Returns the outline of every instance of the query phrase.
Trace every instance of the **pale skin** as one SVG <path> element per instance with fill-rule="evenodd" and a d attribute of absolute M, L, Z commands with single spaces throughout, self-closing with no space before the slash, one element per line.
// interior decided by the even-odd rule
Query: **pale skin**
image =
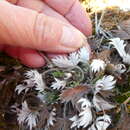
<path fill-rule="evenodd" d="M 50 56 L 60 54 L 64 54 L 72 52 L 83 46 L 90 47 L 84 37 L 91 35 L 92 30 L 92 26 L 89 18 L 85 11 L 81 6 L 78 0 L 1 0 L 0 3 L 0 51 L 4 51 L 9 55 L 20 60 L 24 64 L 30 67 L 40 67 L 45 65 L 45 61 L 43 57 L 39 54 L 38 50 L 43 51 L 46 55 Z"/>

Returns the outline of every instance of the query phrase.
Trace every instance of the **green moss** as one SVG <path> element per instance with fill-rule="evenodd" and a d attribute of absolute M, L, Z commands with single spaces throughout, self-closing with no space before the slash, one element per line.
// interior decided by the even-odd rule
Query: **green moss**
<path fill-rule="evenodd" d="M 52 75 L 56 78 L 62 78 L 64 76 L 64 72 L 60 71 L 54 71 L 56 72 L 52 72 Z"/>
<path fill-rule="evenodd" d="M 45 92 L 46 94 L 45 95 L 45 99 L 47 103 L 48 104 L 52 104 L 56 102 L 57 102 L 58 98 L 59 100 L 59 96 L 58 92 L 54 91 L 52 92 Z"/>

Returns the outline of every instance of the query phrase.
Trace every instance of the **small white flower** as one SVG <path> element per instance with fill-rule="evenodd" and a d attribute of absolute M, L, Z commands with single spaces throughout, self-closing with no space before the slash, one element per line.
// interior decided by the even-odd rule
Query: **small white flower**
<path fill-rule="evenodd" d="M 58 56 L 52 59 L 52 62 L 57 66 L 61 68 L 68 68 L 76 66 L 79 62 L 79 58 L 77 53 L 75 52 L 71 53 L 68 57 L 66 56 Z"/>
<path fill-rule="evenodd" d="M 79 56 L 77 52 L 72 52 L 74 53 L 70 53 L 69 57 L 68 57 L 71 62 L 72 62 L 75 67 L 79 62 L 80 61 Z"/>
<path fill-rule="evenodd" d="M 66 81 L 64 80 L 60 80 L 56 78 L 55 79 L 55 83 L 54 81 L 50 87 L 51 87 L 51 88 L 59 90 L 59 89 L 63 89 L 66 85 Z"/>
<path fill-rule="evenodd" d="M 15 89 L 15 90 L 18 94 L 18 95 L 23 91 L 25 91 L 25 93 L 31 88 L 35 85 L 34 84 L 31 80 L 24 80 L 24 83 L 22 84 L 17 85 Z"/>
<path fill-rule="evenodd" d="M 124 40 L 122 40 L 119 38 L 114 38 L 109 40 L 113 41 L 109 43 L 113 45 L 114 45 L 114 46 L 117 50 L 120 56 L 123 57 L 126 55 L 125 48 L 126 44 L 124 44 Z"/>
<path fill-rule="evenodd" d="M 91 108 L 91 104 L 89 100 L 85 98 L 81 98 L 77 103 L 81 103 L 81 110 L 83 110 L 79 113 L 79 117 L 78 121 L 79 125 L 78 123 L 78 128 L 81 127 L 85 128 L 86 127 L 92 122 L 92 115 Z"/>
<path fill-rule="evenodd" d="M 91 64 L 90 66 L 93 73 L 94 72 L 95 73 L 105 69 L 106 65 L 104 61 L 99 59 L 94 59 Z"/>
<path fill-rule="evenodd" d="M 52 59 L 52 62 L 57 66 L 61 68 L 68 68 L 73 67 L 77 65 L 78 65 L 79 62 L 87 63 L 90 58 L 90 54 L 88 48 L 82 47 L 84 48 L 80 48 L 80 50 L 76 52 L 70 53 L 68 57 L 66 56 L 58 56 Z"/>
<path fill-rule="evenodd" d="M 128 54 L 127 53 L 125 57 L 123 57 L 123 62 L 129 64 L 130 66 L 130 55 Z"/>
<path fill-rule="evenodd" d="M 102 98 L 98 96 L 94 95 L 93 100 L 92 99 L 93 104 L 97 111 L 109 110 L 115 107 L 115 105 L 110 104 Z"/>
<path fill-rule="evenodd" d="M 110 40 L 113 41 L 109 43 L 113 45 L 114 45 L 115 49 L 117 50 L 119 54 L 122 58 L 124 63 L 126 63 L 130 64 L 130 55 L 126 53 L 125 48 L 126 44 L 124 44 L 124 40 L 122 40 L 119 38 L 114 38 Z"/>
<path fill-rule="evenodd" d="M 43 81 L 42 76 L 38 71 L 34 70 L 30 70 L 31 71 L 27 71 L 25 74 L 25 77 L 28 79 L 24 80 L 24 83 L 22 84 L 17 85 L 15 91 L 17 91 L 18 95 L 19 94 L 23 91 L 25 90 L 25 94 L 29 89 L 34 87 L 36 91 L 37 90 L 41 92 L 42 91 L 44 91 L 45 85 L 45 83 Z"/>
<path fill-rule="evenodd" d="M 56 121 L 56 117 L 55 119 L 56 113 L 56 108 L 52 108 L 54 109 L 50 112 L 49 117 L 49 119 L 47 121 L 47 125 L 50 126 L 50 125 L 53 126 L 54 125 L 54 121 Z"/>
<path fill-rule="evenodd" d="M 97 93 L 101 90 L 109 90 L 114 88 L 115 86 L 116 80 L 114 80 L 114 77 L 110 75 L 108 76 L 104 76 L 101 80 L 100 78 L 97 82 L 96 80 L 95 87 L 95 93 Z"/>
<path fill-rule="evenodd" d="M 79 116 L 77 115 L 76 115 L 69 119 L 70 120 L 74 123 L 71 124 L 71 128 L 73 128 L 77 126 L 77 128 L 83 127 L 84 128 L 88 126 L 92 121 L 92 113 L 90 108 L 86 108 L 85 110 L 80 112 Z"/>
<path fill-rule="evenodd" d="M 92 115 L 91 108 L 89 107 L 84 110 L 80 112 L 78 122 L 78 128 L 83 127 L 84 128 L 88 126 L 92 121 Z"/>
<path fill-rule="evenodd" d="M 81 106 L 82 111 L 83 110 L 89 107 L 91 107 L 91 104 L 89 100 L 85 98 L 81 98 L 77 103 L 82 103 Z"/>
<path fill-rule="evenodd" d="M 28 88 L 27 87 L 22 85 L 23 84 L 20 84 L 16 86 L 15 91 L 16 93 L 17 91 L 18 96 L 24 89 L 25 91 L 25 93 L 30 89 Z"/>
<path fill-rule="evenodd" d="M 121 74 L 125 72 L 126 70 L 126 66 L 123 64 L 118 64 L 116 65 L 115 66 L 116 72 L 120 73 Z"/>
<path fill-rule="evenodd" d="M 78 121 L 78 116 L 76 115 L 71 118 L 69 120 L 73 122 L 71 125 L 71 129 L 77 126 L 78 126 L 79 122 Z"/>
<path fill-rule="evenodd" d="M 90 50 L 87 49 L 89 48 L 84 47 L 80 48 L 79 53 L 78 51 L 79 55 L 80 62 L 87 63 L 89 61 L 90 57 Z"/>
<path fill-rule="evenodd" d="M 39 113 L 37 112 L 38 113 L 34 112 L 36 113 L 29 113 L 27 119 L 26 117 L 25 121 L 27 124 L 28 127 L 29 125 L 29 129 L 32 130 L 34 126 L 35 127 L 36 127 L 38 120 Z"/>
<path fill-rule="evenodd" d="M 111 119 L 109 115 L 104 115 L 102 116 L 97 118 L 96 120 L 88 130 L 106 130 L 109 126 L 111 123 Z"/>
<path fill-rule="evenodd" d="M 32 130 L 34 126 L 35 127 L 36 127 L 38 120 L 39 113 L 37 112 L 33 112 L 29 109 L 26 101 L 25 100 L 22 104 L 22 108 L 18 114 L 17 113 L 18 117 L 18 119 L 17 117 L 18 122 L 20 125 L 27 124 L 27 125 L 29 128 L 29 130 Z"/>
<path fill-rule="evenodd" d="M 89 102 L 90 101 L 85 98 L 81 98 L 77 103 L 81 103 L 81 113 L 80 111 L 79 115 L 76 115 L 69 119 L 74 123 L 72 123 L 71 128 L 76 127 L 77 125 L 78 128 L 83 127 L 84 128 L 88 126 L 92 121 L 92 116 L 91 107 L 91 103 Z"/>
<path fill-rule="evenodd" d="M 74 66 L 73 65 L 73 63 L 69 60 L 67 56 L 58 56 L 54 58 L 53 57 L 52 61 L 55 65 L 61 68 L 66 68 Z"/>
<path fill-rule="evenodd" d="M 45 82 L 44 84 L 42 77 L 42 73 L 41 75 L 38 71 L 34 70 L 29 70 L 31 71 L 27 71 L 25 74 L 25 76 L 29 79 L 27 80 L 31 80 L 34 84 L 35 86 L 35 90 L 37 90 L 41 92 L 42 91 L 44 91 L 45 87 Z"/>

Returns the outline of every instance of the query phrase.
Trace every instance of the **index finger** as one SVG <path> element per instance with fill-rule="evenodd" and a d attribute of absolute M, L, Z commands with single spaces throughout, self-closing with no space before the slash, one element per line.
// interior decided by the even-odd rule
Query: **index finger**
<path fill-rule="evenodd" d="M 87 36 L 91 35 L 92 33 L 92 26 L 91 21 L 88 15 L 81 5 L 79 1 L 77 0 L 42 0 L 45 2 L 51 7 L 64 16 L 68 21 L 82 32 Z"/>

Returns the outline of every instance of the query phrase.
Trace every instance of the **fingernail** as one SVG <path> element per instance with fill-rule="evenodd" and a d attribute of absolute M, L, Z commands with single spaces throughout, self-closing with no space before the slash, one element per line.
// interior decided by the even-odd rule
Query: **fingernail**
<path fill-rule="evenodd" d="M 85 36 L 79 31 L 70 27 L 64 26 L 62 31 L 61 42 L 63 46 L 73 48 L 77 48 L 81 47 L 85 44 L 86 40 Z"/>

